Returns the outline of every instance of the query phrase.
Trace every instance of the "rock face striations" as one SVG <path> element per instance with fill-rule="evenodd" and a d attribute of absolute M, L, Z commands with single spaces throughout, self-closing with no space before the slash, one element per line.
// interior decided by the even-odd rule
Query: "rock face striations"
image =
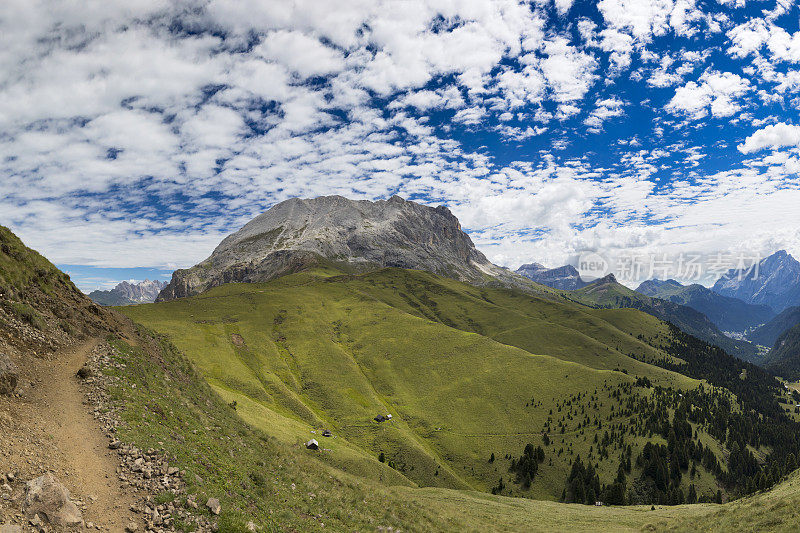
<path fill-rule="evenodd" d="M 474 245 L 468 235 L 462 231 L 458 219 L 444 206 L 433 208 L 395 197 L 385 201 L 355 201 L 337 195 L 311 199 L 292 199 L 279 203 L 223 240 L 208 259 L 191 268 L 176 271 L 167 287 L 162 290 L 157 301 L 164 301 L 198 294 L 212 287 L 231 282 L 261 282 L 311 267 L 331 265 L 346 271 L 359 272 L 382 267 L 395 267 L 430 271 L 440 275 L 474 283 L 498 278 L 508 284 L 525 285 L 524 279 L 491 263 Z"/>

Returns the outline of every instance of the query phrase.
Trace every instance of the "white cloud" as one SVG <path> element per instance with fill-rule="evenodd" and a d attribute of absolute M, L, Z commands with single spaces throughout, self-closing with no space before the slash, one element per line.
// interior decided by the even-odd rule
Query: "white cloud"
<path fill-rule="evenodd" d="M 737 146 L 738 150 L 745 154 L 756 152 L 768 148 L 775 149 L 790 146 L 800 146 L 800 126 L 788 124 L 782 122 L 777 124 L 767 126 L 748 136 L 744 143 Z"/>
<path fill-rule="evenodd" d="M 282 30 L 269 33 L 255 50 L 254 54 L 268 60 L 277 61 L 303 78 L 327 75 L 341 71 L 344 67 L 344 59 L 342 53 L 330 47 L 323 45 L 319 40 L 298 31 L 291 31 Z"/>
<path fill-rule="evenodd" d="M 527 65 L 521 71 L 517 71 L 510 69 L 505 70 L 497 76 L 497 87 L 502 93 L 504 98 L 511 109 L 517 108 L 531 104 L 538 104 L 543 101 L 545 94 L 546 82 L 542 72 L 538 69 L 531 65 Z"/>
<path fill-rule="evenodd" d="M 800 62 L 800 31 L 793 34 L 788 33 L 785 29 L 773 25 L 769 40 L 767 42 L 767 47 L 774 58 L 784 61 L 795 63 Z"/>
<path fill-rule="evenodd" d="M 687 34 L 688 30 L 687 22 L 697 19 L 696 8 L 692 0 L 601 0 L 598 4 L 598 8 L 606 21 L 612 28 L 627 32 L 640 42 L 648 42 L 655 36 L 664 35 L 668 30 L 673 29 L 680 33 Z"/>
<path fill-rule="evenodd" d="M 554 4 L 558 13 L 563 16 L 570 10 L 575 0 L 554 0 Z"/>
<path fill-rule="evenodd" d="M 595 108 L 583 123 L 589 127 L 590 131 L 599 132 L 604 122 L 610 118 L 622 116 L 624 113 L 623 107 L 625 103 L 617 97 L 605 98 L 607 99 L 598 100 L 595 104 Z"/>
<path fill-rule="evenodd" d="M 732 44 L 727 51 L 736 57 L 745 57 L 760 50 L 769 39 L 770 30 L 764 20 L 756 19 L 736 26 L 726 33 Z"/>
<path fill-rule="evenodd" d="M 731 43 L 727 52 L 734 58 L 742 59 L 752 57 L 752 66 L 745 67 L 754 75 L 758 75 L 764 81 L 775 84 L 775 89 L 780 92 L 795 91 L 797 87 L 797 74 L 793 71 L 784 72 L 782 65 L 786 63 L 793 64 L 800 63 L 800 31 L 791 34 L 785 29 L 777 25 L 769 17 L 765 19 L 754 19 L 738 25 L 729 30 L 727 35 Z"/>
<path fill-rule="evenodd" d="M 443 106 L 445 102 L 444 98 L 436 92 L 428 90 L 421 90 L 419 91 L 409 92 L 400 99 L 393 101 L 389 107 L 396 108 L 408 106 L 415 108 L 420 111 L 425 111 Z"/>
<path fill-rule="evenodd" d="M 161 114 L 147 112 L 139 110 L 120 110 L 102 115 L 87 123 L 80 131 L 88 141 L 110 149 L 117 149 L 123 152 L 133 152 L 137 155 L 143 155 L 148 152 L 161 152 L 170 153 L 176 149 L 179 143 L 178 138 L 164 122 Z"/>
<path fill-rule="evenodd" d="M 617 73 L 627 68 L 631 62 L 631 55 L 634 49 L 634 38 L 627 34 L 614 29 L 605 29 L 600 32 L 601 42 L 599 46 L 604 51 L 611 53 L 610 59 L 613 73 Z"/>
<path fill-rule="evenodd" d="M 708 70 L 701 75 L 698 82 L 690 82 L 676 90 L 675 94 L 666 106 L 666 110 L 672 113 L 685 115 L 692 120 L 698 120 L 708 115 L 709 110 L 714 117 L 729 117 L 741 109 L 741 104 L 736 100 L 751 90 L 751 85 L 748 80 L 732 73 Z"/>
<path fill-rule="evenodd" d="M 468 125 L 472 125 L 479 124 L 486 117 L 487 113 L 485 109 L 481 107 L 470 107 L 458 111 L 453 118 L 454 121 Z"/>
<path fill-rule="evenodd" d="M 543 75 L 554 94 L 555 102 L 566 103 L 581 99 L 593 84 L 596 77 L 594 73 L 597 66 L 596 60 L 590 55 L 571 46 L 565 38 L 557 37 L 544 43 L 543 51 L 547 55 L 541 62 L 541 68 Z"/>
<path fill-rule="evenodd" d="M 747 1 L 743 0 L 717 0 L 718 3 L 729 7 L 744 7 Z"/>
<path fill-rule="evenodd" d="M 562 104 L 558 106 L 558 110 L 555 116 L 556 119 L 561 121 L 566 120 L 580 113 L 582 108 L 572 104 Z"/>

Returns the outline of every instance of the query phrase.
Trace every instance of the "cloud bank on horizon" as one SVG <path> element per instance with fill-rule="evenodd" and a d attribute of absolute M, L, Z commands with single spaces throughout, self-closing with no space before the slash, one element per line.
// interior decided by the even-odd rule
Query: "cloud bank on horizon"
<path fill-rule="evenodd" d="M 791 0 L 606 0 L 594 1 L 374 0 L 331 2 L 316 0 L 77 1 L 5 0 L 0 10 L 0 221 L 57 263 L 103 267 L 186 267 L 206 257 L 223 236 L 286 197 L 337 194 L 364 200 L 399 195 L 425 204 L 447 204 L 489 259 L 506 266 L 535 261 L 555 266 L 585 251 L 655 253 L 738 251 L 767 254 L 781 248 L 800 256 L 800 8 Z"/>

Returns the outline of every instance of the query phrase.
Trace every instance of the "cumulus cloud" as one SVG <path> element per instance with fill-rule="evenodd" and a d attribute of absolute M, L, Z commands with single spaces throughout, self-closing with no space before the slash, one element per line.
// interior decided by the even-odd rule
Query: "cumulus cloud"
<path fill-rule="evenodd" d="M 614 29 L 605 29 L 600 32 L 601 41 L 599 47 L 606 52 L 610 52 L 610 60 L 612 64 L 612 73 L 615 74 L 627 68 L 631 62 L 631 55 L 634 49 L 634 38 L 627 34 Z"/>
<path fill-rule="evenodd" d="M 341 71 L 344 67 L 344 57 L 340 51 L 324 45 L 317 39 L 298 31 L 279 30 L 269 33 L 254 51 L 255 55 L 284 65 L 293 72 L 304 78 L 315 76 L 323 76 Z"/>
<path fill-rule="evenodd" d="M 389 105 L 390 108 L 395 109 L 406 107 L 411 107 L 418 111 L 423 112 L 438 108 L 457 109 L 463 107 L 465 103 L 459 90 L 453 86 L 448 88 L 435 91 L 425 90 L 412 91 L 392 101 Z"/>
<path fill-rule="evenodd" d="M 790 33 L 785 29 L 766 19 L 753 19 L 729 29 L 728 36 L 731 42 L 728 52 L 735 57 L 745 57 L 751 55 L 757 55 L 764 47 L 768 56 L 774 60 L 795 63 L 800 62 L 800 32 Z"/>
<path fill-rule="evenodd" d="M 501 91 L 509 107 L 513 109 L 532 104 L 538 104 L 542 102 L 545 96 L 546 82 L 545 77 L 539 69 L 529 65 L 524 67 L 521 71 L 507 69 L 498 75 L 497 80 L 497 86 Z"/>
<path fill-rule="evenodd" d="M 573 4 L 575 0 L 554 0 L 554 4 L 558 13 L 563 16 L 569 11 Z"/>
<path fill-rule="evenodd" d="M 480 124 L 488 112 L 483 107 L 470 107 L 458 111 L 453 118 L 453 121 L 468 125 Z"/>
<path fill-rule="evenodd" d="M 546 56 L 541 62 L 542 73 L 552 91 L 557 102 L 566 103 L 581 99 L 588 91 L 595 79 L 595 71 L 597 63 L 593 56 L 578 50 L 569 44 L 566 38 L 558 37 L 545 43 L 543 49 Z"/>
<path fill-rule="evenodd" d="M 616 97 L 597 100 L 595 109 L 591 113 L 584 121 L 585 125 L 589 126 L 590 131 L 596 132 L 600 131 L 604 122 L 610 118 L 622 116 L 624 114 L 623 107 L 625 104 L 622 100 Z"/>
<path fill-rule="evenodd" d="M 665 35 L 671 28 L 683 34 L 688 33 L 688 23 L 699 18 L 699 13 L 693 1 L 689 0 L 601 0 L 598 4 L 598 8 L 606 21 L 612 28 L 627 32 L 640 42 L 648 42 L 655 36 Z"/>
<path fill-rule="evenodd" d="M 781 122 L 777 124 L 767 126 L 748 136 L 744 143 L 738 145 L 737 148 L 742 153 L 747 154 L 759 151 L 768 148 L 775 149 L 790 146 L 800 146 L 800 126 L 798 126 Z"/>
<path fill-rule="evenodd" d="M 751 83 L 737 74 L 708 70 L 702 74 L 697 82 L 690 82 L 676 90 L 672 99 L 667 103 L 666 108 L 669 112 L 684 115 L 693 120 L 702 119 L 710 113 L 715 117 L 728 117 L 740 110 L 742 106 L 738 99 L 751 90 Z"/>

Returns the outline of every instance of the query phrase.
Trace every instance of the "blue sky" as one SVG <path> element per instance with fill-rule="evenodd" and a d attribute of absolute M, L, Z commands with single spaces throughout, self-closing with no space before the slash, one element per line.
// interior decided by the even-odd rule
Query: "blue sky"
<path fill-rule="evenodd" d="M 367 200 L 398 194 L 423 203 L 448 205 L 479 247 L 496 263 L 512 267 L 534 260 L 554 267 L 586 253 L 599 253 L 614 263 L 620 256 L 695 253 L 763 256 L 781 248 L 800 256 L 800 27 L 800 8 L 791 1 L 712 0 L 490 1 L 244 1 L 38 2 L 6 0 L 0 10 L 0 221 L 73 275 L 84 290 L 125 279 L 162 278 L 175 267 L 187 267 L 207 257 L 221 239 L 259 213 L 287 197 L 337 194 Z"/>

